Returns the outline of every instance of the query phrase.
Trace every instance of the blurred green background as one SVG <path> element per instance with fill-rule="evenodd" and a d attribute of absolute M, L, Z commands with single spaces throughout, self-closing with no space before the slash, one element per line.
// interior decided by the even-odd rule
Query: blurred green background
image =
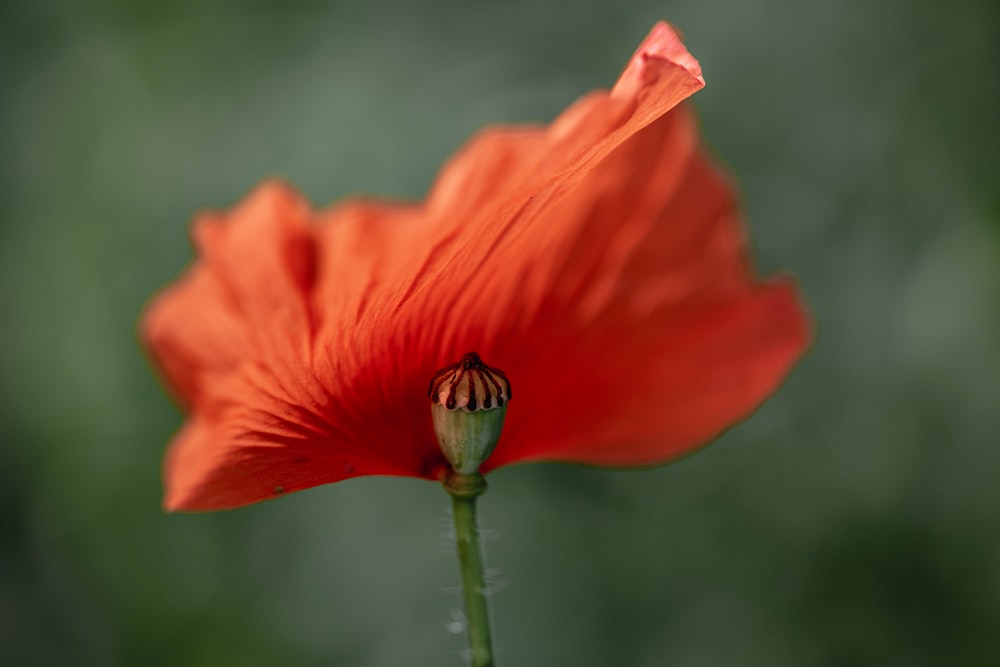
<path fill-rule="evenodd" d="M 288 178 L 320 206 L 357 191 L 420 198 L 443 160 L 484 123 L 549 120 L 576 97 L 610 83 L 656 19 L 676 23 L 704 67 L 708 87 L 696 97 L 708 143 L 740 180 L 760 269 L 795 272 L 816 316 L 815 348 L 771 402 L 708 449 L 671 467 L 626 473 L 550 464 L 499 470 L 481 507 L 498 584 L 493 607 L 500 664 L 596 666 L 1000 665 L 1000 96 L 1000 6 L 996 2 L 721 0 L 325 3 L 292 1 L 2 3 L 0 19 L 0 665 L 460 665 L 465 638 L 448 630 L 461 603 L 447 528 L 447 498 L 436 485 L 415 480 L 367 478 L 320 488 L 238 511 L 203 515 L 163 515 L 159 471 L 164 444 L 181 421 L 136 348 L 135 323 L 147 297 L 176 276 L 191 257 L 186 224 L 198 208 L 230 206 L 267 175 Z"/>

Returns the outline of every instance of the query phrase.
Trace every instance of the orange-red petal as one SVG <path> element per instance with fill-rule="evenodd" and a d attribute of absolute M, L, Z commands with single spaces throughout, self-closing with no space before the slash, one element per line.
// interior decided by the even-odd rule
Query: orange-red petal
<path fill-rule="evenodd" d="M 395 450 L 397 439 L 381 437 L 377 424 L 369 428 L 356 428 L 354 409 L 360 402 L 350 400 L 332 380 L 340 376 L 323 348 L 314 360 L 312 348 L 317 337 L 319 309 L 313 298 L 325 296 L 314 287 L 319 270 L 318 227 L 308 204 L 284 184 L 266 183 L 227 216 L 201 216 L 192 230 L 200 259 L 179 282 L 154 299 L 143 320 L 143 336 L 165 379 L 192 416 L 170 446 L 164 470 L 165 506 L 170 509 L 216 509 L 240 506 L 294 490 L 364 474 L 420 475 L 425 462 L 410 449 Z"/>
<path fill-rule="evenodd" d="M 614 88 L 582 98 L 548 127 L 486 129 L 444 168 L 424 205 L 407 205 L 355 200 L 316 214 L 287 187 L 267 184 L 226 217 L 204 219 L 194 226 L 199 259 L 183 280 L 156 299 L 145 319 L 145 338 L 167 381 L 192 415 L 172 445 L 165 465 L 166 505 L 174 510 L 231 507 L 363 473 L 439 477 L 447 465 L 435 442 L 425 392 L 432 373 L 472 350 L 506 373 L 515 389 L 504 434 L 484 470 L 523 460 L 565 460 L 601 465 L 638 465 L 665 461 L 696 447 L 754 409 L 775 388 L 806 345 L 807 325 L 793 289 L 785 281 L 759 282 L 753 277 L 731 187 L 706 158 L 698 142 L 696 122 L 681 101 L 704 85 L 699 66 L 669 27 L 659 23 L 636 52 Z"/>

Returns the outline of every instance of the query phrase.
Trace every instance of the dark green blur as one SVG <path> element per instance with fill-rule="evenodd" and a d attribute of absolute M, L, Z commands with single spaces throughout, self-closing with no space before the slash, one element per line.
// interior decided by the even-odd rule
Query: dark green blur
<path fill-rule="evenodd" d="M 991 0 L 669 1 L 352 3 L 211 1 L 78 3 L 65 1 L 0 5 L 0 665 L 88 666 L 461 665 L 465 636 L 448 632 L 462 601 L 444 491 L 417 479 L 358 479 L 228 513 L 171 516 L 161 513 L 159 468 L 164 446 L 181 421 L 137 350 L 134 325 L 146 299 L 190 261 L 187 223 L 196 209 L 230 206 L 265 176 L 284 176 L 320 206 L 357 191 L 409 198 L 422 197 L 442 161 L 484 123 L 548 120 L 583 92 L 608 86 L 657 18 L 679 25 L 709 84 L 696 98 L 708 143 L 739 179 L 760 269 L 794 272 L 816 316 L 815 348 L 770 403 L 711 447 L 671 467 L 628 473 L 549 465 L 499 470 L 480 503 L 489 567 L 499 569 L 492 609 L 498 663 L 503 667 L 1000 665 L 1000 96 L 1000 6 Z"/>

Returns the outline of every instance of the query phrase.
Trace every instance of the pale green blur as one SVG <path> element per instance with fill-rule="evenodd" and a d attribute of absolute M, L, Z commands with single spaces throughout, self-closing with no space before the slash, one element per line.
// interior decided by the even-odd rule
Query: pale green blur
<path fill-rule="evenodd" d="M 404 199 L 422 197 L 441 163 L 476 130 L 487 123 L 549 120 L 579 95 L 611 83 L 645 33 L 661 17 L 677 24 L 704 69 L 707 87 L 695 97 L 707 142 L 738 180 L 760 270 L 794 272 L 815 315 L 815 347 L 770 403 L 707 449 L 671 467 L 627 473 L 548 465 L 501 469 L 480 501 L 488 568 L 497 568 L 492 610 L 498 664 L 588 667 L 1000 665 L 1000 223 L 1000 10 L 994 0 L 676 1 L 346 3 L 257 1 L 77 2 L 4 2 L 0 19 L 0 664 L 96 666 L 462 665 L 459 576 L 448 530 L 448 498 L 437 485 L 410 479 L 358 479 L 289 496 L 243 510 L 205 515 L 163 515 L 159 462 L 180 419 L 138 350 L 134 325 L 145 301 L 190 261 L 187 222 L 199 208 L 231 206 L 266 176 L 287 178 L 319 206 L 360 191 Z"/>

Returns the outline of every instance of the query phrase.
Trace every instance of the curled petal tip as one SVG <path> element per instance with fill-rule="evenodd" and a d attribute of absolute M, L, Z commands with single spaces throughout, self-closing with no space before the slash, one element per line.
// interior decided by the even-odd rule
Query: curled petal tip
<path fill-rule="evenodd" d="M 705 83 L 700 64 L 688 51 L 684 45 L 678 32 L 665 22 L 660 21 L 656 24 L 635 52 L 612 91 L 612 96 L 623 96 L 634 95 L 653 78 L 657 76 L 658 70 L 664 66 L 680 68 L 687 76 L 690 94 L 703 87 Z"/>
<path fill-rule="evenodd" d="M 684 45 L 678 32 L 666 23 L 661 21 L 656 24 L 644 42 L 640 46 L 637 52 L 647 58 L 657 58 L 671 62 L 681 66 L 704 85 L 704 80 L 700 63 L 689 53 Z"/>

